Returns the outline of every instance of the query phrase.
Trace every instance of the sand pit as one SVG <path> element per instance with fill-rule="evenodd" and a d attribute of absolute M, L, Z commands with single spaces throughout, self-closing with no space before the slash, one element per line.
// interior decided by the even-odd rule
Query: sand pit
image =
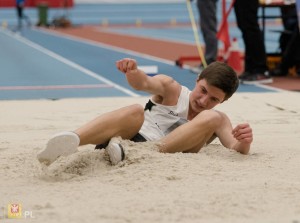
<path fill-rule="evenodd" d="M 223 222 L 281 222 L 300 223 L 300 112 L 299 93 L 282 92 L 280 93 L 239 93 L 216 109 L 226 112 L 234 124 L 245 122 L 250 122 L 254 132 L 254 141 L 249 155 L 243 155 L 225 148 L 216 140 L 196 154 L 162 154 L 157 152 L 155 143 L 149 142 L 138 144 L 125 140 L 121 142 L 126 149 L 127 159 L 116 166 L 111 166 L 103 150 L 95 150 L 93 145 L 83 146 L 79 152 L 68 157 L 61 157 L 49 167 L 41 166 L 36 159 L 37 152 L 44 147 L 48 139 L 57 132 L 75 129 L 100 114 L 123 106 L 135 103 L 144 104 L 148 98 L 106 98 L 21 101 L 1 101 L 0 118 L 0 174 L 1 178 L 0 191 L 0 222 L 12 222 L 7 215 L 7 205 L 12 204 L 22 204 L 22 218 L 27 218 L 26 222 L 58 222 L 62 223 L 103 222 L 111 223 L 132 222 L 167 222 L 203 222 L 208 223 Z"/>

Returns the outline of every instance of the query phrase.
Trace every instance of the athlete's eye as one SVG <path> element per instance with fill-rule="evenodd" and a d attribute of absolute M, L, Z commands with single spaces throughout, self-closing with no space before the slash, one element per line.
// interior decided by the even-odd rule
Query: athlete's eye
<path fill-rule="evenodd" d="M 221 101 L 217 98 L 213 97 L 212 96 L 211 101 L 218 103 Z"/>
<path fill-rule="evenodd" d="M 207 91 L 205 87 L 201 87 L 201 93 L 206 94 L 207 94 Z"/>

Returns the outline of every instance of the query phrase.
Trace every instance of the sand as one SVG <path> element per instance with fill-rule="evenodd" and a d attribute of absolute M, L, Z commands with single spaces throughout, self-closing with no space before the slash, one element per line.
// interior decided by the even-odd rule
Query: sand
<path fill-rule="evenodd" d="M 232 99 L 217 108 L 227 113 L 234 125 L 244 122 L 250 122 L 254 132 L 254 141 L 249 155 L 243 155 L 225 148 L 216 140 L 196 154 L 162 154 L 157 152 L 155 143 L 144 143 L 138 144 L 124 140 L 122 142 L 126 149 L 127 159 L 116 166 L 111 166 L 103 150 L 94 150 L 92 145 L 82 147 L 79 152 L 68 157 L 61 157 L 49 167 L 41 166 L 36 159 L 37 152 L 44 147 L 48 139 L 57 132 L 75 129 L 100 114 L 129 104 L 146 102 L 148 98 L 107 98 L 48 100 L 20 101 L 0 101 L 0 120 L 0 222 L 11 222 L 22 221 L 7 219 L 7 204 L 22 204 L 22 217 L 27 222 L 58 222 L 62 223 L 103 222 L 111 223 L 126 222 L 146 223 L 161 222 L 203 222 L 207 223 L 224 222 L 232 223 L 237 222 L 281 222 L 300 223 L 300 110 L 299 93 L 287 92 L 279 93 L 241 93 L 234 95 Z"/>

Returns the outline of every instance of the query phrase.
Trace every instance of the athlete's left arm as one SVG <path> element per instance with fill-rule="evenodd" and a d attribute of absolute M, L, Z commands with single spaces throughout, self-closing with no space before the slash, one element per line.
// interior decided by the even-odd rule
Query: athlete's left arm
<path fill-rule="evenodd" d="M 128 82 L 133 89 L 146 92 L 152 94 L 156 100 L 157 103 L 161 103 L 165 105 L 176 105 L 181 91 L 181 85 L 177 82 L 171 77 L 163 74 L 159 74 L 154 76 L 150 76 L 140 69 L 138 69 L 137 61 L 133 59 L 129 58 L 125 58 L 116 62 L 116 66 L 118 70 L 125 74 Z"/>
<path fill-rule="evenodd" d="M 249 124 L 247 123 L 242 124 L 238 124 L 233 130 L 232 125 L 228 117 L 223 113 L 221 113 L 223 118 L 222 117 L 222 122 L 220 127 L 216 132 L 217 137 L 219 138 L 223 146 L 227 147 L 228 148 L 233 149 L 243 154 L 248 154 L 253 138 L 252 130 Z"/>

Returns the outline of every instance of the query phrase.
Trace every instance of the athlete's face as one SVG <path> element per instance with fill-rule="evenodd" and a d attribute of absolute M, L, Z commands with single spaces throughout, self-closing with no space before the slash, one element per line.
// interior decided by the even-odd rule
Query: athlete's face
<path fill-rule="evenodd" d="M 191 93 L 190 100 L 190 104 L 192 109 L 196 112 L 200 112 L 204 110 L 208 110 L 211 109 L 222 102 L 225 98 L 225 93 L 220 89 L 216 87 L 212 86 L 207 83 L 205 79 L 202 79 L 197 82 L 195 87 Z"/>

